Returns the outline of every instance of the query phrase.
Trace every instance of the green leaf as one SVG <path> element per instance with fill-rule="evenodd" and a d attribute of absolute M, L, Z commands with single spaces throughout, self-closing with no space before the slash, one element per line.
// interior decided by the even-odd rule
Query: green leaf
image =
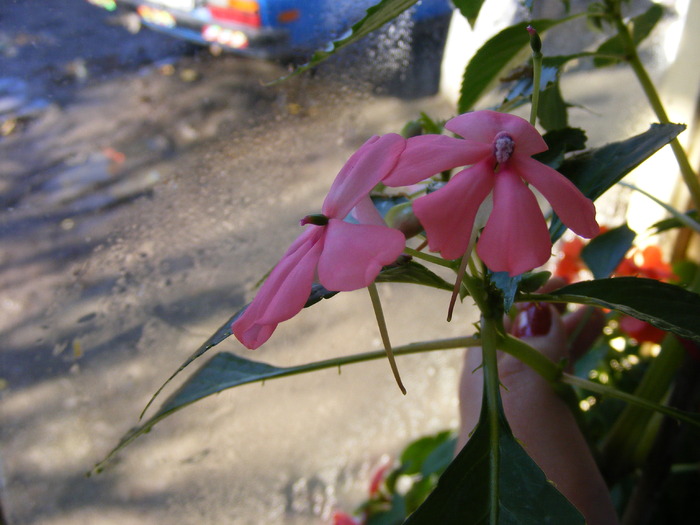
<path fill-rule="evenodd" d="M 248 304 L 239 310 L 232 316 L 211 336 L 192 354 L 188 357 L 168 379 L 158 388 L 142 411 L 139 419 L 142 419 L 145 413 L 150 407 L 155 399 L 170 382 L 181 372 L 194 361 L 203 355 L 209 350 L 223 341 L 232 335 L 231 326 L 234 321 L 244 312 Z M 331 298 L 339 292 L 335 291 L 329 291 L 319 284 L 314 283 L 307 301 L 304 308 L 310 307 L 323 299 Z"/>
<path fill-rule="evenodd" d="M 664 219 L 652 225 L 649 229 L 653 231 L 653 233 L 657 234 L 673 229 L 684 227 L 687 225 L 680 220 L 674 217 L 671 218 Z M 700 216 L 696 210 L 691 210 L 685 214 L 688 218 L 696 222 L 700 222 Z"/>
<path fill-rule="evenodd" d="M 405 521 L 405 525 L 458 525 L 485 524 L 497 514 L 499 524 L 518 525 L 540 525 L 544 523 L 558 523 L 570 525 L 584 524 L 583 518 L 578 512 L 556 489 L 516 440 L 508 425 L 499 399 L 496 421 L 492 421 L 488 410 L 482 405 L 480 421 L 469 441 L 439 479 L 437 486 L 421 507 Z M 493 424 L 498 425 L 498 439 L 497 446 L 500 453 L 497 472 L 491 472 L 489 459 L 492 454 L 489 427 Z M 495 475 L 498 481 L 498 509 L 491 508 L 489 493 L 490 481 Z"/>
<path fill-rule="evenodd" d="M 413 261 L 408 260 L 404 262 L 400 262 L 395 265 L 384 267 L 374 282 L 381 283 L 385 283 L 390 282 L 416 284 L 427 286 L 448 291 L 452 291 L 454 285 L 449 283 L 425 267 Z"/>
<path fill-rule="evenodd" d="M 663 7 L 658 4 L 653 4 L 647 11 L 640 15 L 631 19 L 630 23 L 632 27 L 631 35 L 634 43 L 636 47 L 647 37 L 662 17 L 664 13 Z M 626 50 L 623 41 L 619 35 L 610 38 L 601 44 L 596 51 L 596 54 L 609 55 L 618 55 L 620 58 L 604 57 L 596 57 L 593 62 L 595 67 L 603 67 L 613 65 L 625 59 Z"/>
<path fill-rule="evenodd" d="M 454 5 L 467 20 L 472 28 L 473 28 L 476 21 L 479 13 L 484 2 L 484 0 L 453 0 Z"/>
<path fill-rule="evenodd" d="M 333 55 L 339 50 L 348 46 L 358 41 L 368 34 L 389 22 L 406 10 L 416 4 L 418 0 L 380 0 L 382 1 L 366 10 L 365 16 L 359 21 L 353 25 L 346 35 L 339 39 L 329 43 L 324 49 L 316 51 L 308 62 L 295 69 L 291 74 L 279 79 L 274 83 L 279 82 L 315 67 Z"/>
<path fill-rule="evenodd" d="M 384 267 L 378 276 L 375 282 L 392 282 L 418 284 L 445 290 L 451 291 L 453 286 L 423 266 L 408 259 L 408 258 L 398 260 L 396 264 Z M 210 337 L 192 354 L 185 361 L 158 389 L 153 395 L 143 410 L 140 417 L 142 418 L 160 392 L 181 372 L 194 361 L 215 346 L 232 335 L 231 325 L 243 312 L 248 305 L 239 310 Z M 312 306 L 324 299 L 329 299 L 340 292 L 330 291 L 318 283 L 314 283 L 304 308 Z"/>
<path fill-rule="evenodd" d="M 548 150 L 534 156 L 535 159 L 555 169 L 559 168 L 563 162 L 566 153 L 585 149 L 587 138 L 585 133 L 582 129 L 576 128 L 566 128 L 549 131 L 542 136 L 547 144 Z"/>
<path fill-rule="evenodd" d="M 458 102 L 458 112 L 463 113 L 473 108 L 476 103 L 507 69 L 525 58 L 529 50 L 530 39 L 526 27 L 531 24 L 536 28 L 540 35 L 550 28 L 574 18 L 568 17 L 556 20 L 550 19 L 544 19 L 516 24 L 503 30 L 486 42 L 475 54 L 466 67 L 463 77 L 460 98 Z"/>
<path fill-rule="evenodd" d="M 518 290 L 519 284 L 522 278 L 522 274 L 514 277 L 511 277 L 508 272 L 490 272 L 490 281 L 502 292 L 503 298 L 503 311 L 508 312 L 513 304 L 515 296 Z"/>
<path fill-rule="evenodd" d="M 679 336 L 700 342 L 700 295 L 675 285 L 661 282 L 652 279 L 629 277 L 614 278 L 579 282 L 566 286 L 548 294 L 530 296 L 528 300 L 538 300 L 576 303 L 613 309 L 647 322 L 663 330 L 672 332 Z"/>
<path fill-rule="evenodd" d="M 556 130 L 563 129 L 568 127 L 568 109 L 569 105 L 564 100 L 561 94 L 559 82 L 554 82 L 541 92 L 538 109 L 538 118 L 540 123 L 545 130 Z"/>
<path fill-rule="evenodd" d="M 618 266 L 632 246 L 636 233 L 627 226 L 627 223 L 623 225 L 601 234 L 592 240 L 582 249 L 581 256 L 583 260 L 591 271 L 596 279 L 608 278 Z"/>
<path fill-rule="evenodd" d="M 449 443 L 452 436 L 451 431 L 444 431 L 435 435 L 427 436 L 421 438 L 408 445 L 401 455 L 400 460 L 402 464 L 401 471 L 402 474 L 417 474 L 428 475 L 433 472 L 434 466 L 430 466 L 426 473 L 424 467 L 426 462 L 437 448 L 445 443 Z"/>
<path fill-rule="evenodd" d="M 421 470 L 421 475 L 427 477 L 436 474 L 441 475 L 452 461 L 455 455 L 457 439 L 456 437 L 450 437 L 450 439 L 443 441 L 436 446 L 424 460 Z"/>
<path fill-rule="evenodd" d="M 292 367 L 279 367 L 246 359 L 230 353 L 219 353 L 209 360 L 198 370 L 175 392 L 169 397 L 152 417 L 127 432 L 105 458 L 94 467 L 93 472 L 99 473 L 116 454 L 140 436 L 149 432 L 157 423 L 181 409 L 208 396 L 233 387 L 325 369 L 339 367 L 344 365 L 386 358 L 385 350 L 379 350 L 320 361 Z M 396 356 L 409 354 L 474 346 L 479 344 L 479 339 L 475 337 L 461 337 L 417 343 L 394 347 L 393 351 Z"/>
<path fill-rule="evenodd" d="M 572 181 L 582 193 L 592 200 L 596 199 L 641 163 L 675 138 L 685 129 L 685 125 L 677 124 L 653 124 L 648 131 L 620 142 L 613 143 L 575 155 L 565 160 L 557 170 Z M 564 232 L 566 228 L 556 216 L 550 227 L 551 241 L 556 241 Z"/>

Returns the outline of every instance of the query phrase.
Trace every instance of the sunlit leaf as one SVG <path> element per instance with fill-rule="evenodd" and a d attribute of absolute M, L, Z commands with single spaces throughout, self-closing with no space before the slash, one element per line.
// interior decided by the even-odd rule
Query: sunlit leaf
<path fill-rule="evenodd" d="M 571 503 L 566 500 L 546 478 L 543 472 L 527 454 L 514 437 L 507 422 L 499 398 L 497 420 L 493 421 L 487 409 L 483 405 L 479 423 L 467 444 L 441 476 L 435 489 L 421 506 L 405 521 L 405 525 L 481 525 L 486 524 L 497 515 L 499 524 L 538 525 L 545 523 L 560 523 L 569 525 L 584 524 L 583 518 Z M 489 459 L 492 451 L 489 427 L 494 422 L 498 427 L 497 447 L 500 453 L 496 472 L 491 471 Z M 498 509 L 491 508 L 491 498 L 489 492 L 491 486 L 497 486 Z M 491 483 L 495 476 L 497 483 Z"/>
<path fill-rule="evenodd" d="M 484 2 L 484 0 L 453 0 L 454 5 L 467 20 L 471 27 L 473 28 L 476 21 L 479 13 Z"/>
<path fill-rule="evenodd" d="M 486 42 L 475 54 L 466 67 L 463 77 L 458 108 L 459 113 L 463 113 L 473 108 L 478 101 L 500 77 L 507 70 L 526 58 L 529 51 L 530 37 L 526 29 L 527 25 L 533 25 L 541 35 L 550 28 L 572 19 L 571 17 L 554 20 L 544 19 L 516 24 L 503 30 Z"/>
<path fill-rule="evenodd" d="M 648 131 L 623 141 L 613 143 L 575 155 L 565 160 L 557 170 L 571 180 L 588 198 L 595 200 L 641 163 L 679 135 L 686 127 L 680 124 L 653 124 Z M 550 232 L 553 242 L 558 239 L 566 229 L 559 219 L 555 216 L 550 227 Z"/>
<path fill-rule="evenodd" d="M 550 300 L 583 304 L 612 309 L 645 321 L 663 330 L 669 331 L 679 336 L 700 342 L 700 296 L 681 287 L 651 279 L 630 277 L 609 278 L 575 283 L 564 287 L 548 294 L 530 296 L 545 301 Z"/>
<path fill-rule="evenodd" d="M 582 249 L 581 257 L 593 274 L 596 279 L 608 278 L 618 266 L 632 246 L 636 233 L 627 226 L 627 223 L 621 226 L 610 230 L 598 236 L 592 240 Z"/>
<path fill-rule="evenodd" d="M 325 49 L 316 51 L 308 62 L 296 68 L 292 74 L 282 78 L 277 81 L 278 82 L 308 70 L 318 65 L 329 58 L 340 50 L 358 41 L 373 31 L 381 27 L 395 18 L 403 12 L 417 3 L 418 0 L 383 0 L 366 10 L 365 16 L 351 27 L 343 37 L 328 44 Z"/>
<path fill-rule="evenodd" d="M 662 6 L 658 4 L 652 4 L 647 11 L 640 15 L 630 20 L 632 38 L 635 46 L 639 45 L 649 34 L 663 16 L 664 10 Z M 624 59 L 626 52 L 623 41 L 618 34 L 607 40 L 600 45 L 596 51 L 597 54 L 608 55 L 616 55 L 620 58 L 604 57 L 598 57 L 594 58 L 594 66 L 599 67 L 613 65 Z"/>

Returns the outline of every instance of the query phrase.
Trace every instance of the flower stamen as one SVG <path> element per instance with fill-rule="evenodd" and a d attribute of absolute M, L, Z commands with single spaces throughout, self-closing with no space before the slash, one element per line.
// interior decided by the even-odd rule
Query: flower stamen
<path fill-rule="evenodd" d="M 515 148 L 515 142 L 511 135 L 504 131 L 500 131 L 496 136 L 493 143 L 493 147 L 494 155 L 498 164 L 504 164 L 511 156 Z"/>

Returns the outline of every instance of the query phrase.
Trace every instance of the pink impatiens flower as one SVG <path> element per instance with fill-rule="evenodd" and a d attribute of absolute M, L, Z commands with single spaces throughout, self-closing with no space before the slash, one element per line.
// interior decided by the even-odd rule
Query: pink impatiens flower
<path fill-rule="evenodd" d="M 446 170 L 462 166 L 470 166 L 455 175 L 443 188 L 419 198 L 413 204 L 414 212 L 425 229 L 430 249 L 451 260 L 464 255 L 468 249 L 478 210 L 489 195 L 493 195 L 493 208 L 477 245 L 477 254 L 492 271 L 505 271 L 514 276 L 544 264 L 551 255 L 551 242 L 546 223 L 536 198 L 526 183 L 530 184 L 546 198 L 562 221 L 577 234 L 589 238 L 598 234 L 594 205 L 565 177 L 553 169 L 531 158 L 533 154 L 544 152 L 548 148 L 538 131 L 524 119 L 513 115 L 484 110 L 460 115 L 447 122 L 445 128 L 463 137 L 459 139 L 440 135 L 425 135 L 410 138 L 400 161 L 383 183 L 392 186 L 410 185 Z"/>
<path fill-rule="evenodd" d="M 397 133 L 369 139 L 347 162 L 336 177 L 322 206 L 322 215 L 307 216 L 300 222 L 307 228 L 290 247 L 270 274 L 252 302 L 232 325 L 232 333 L 248 348 L 255 349 L 268 340 L 279 323 L 291 318 L 301 311 L 308 299 L 315 277 L 329 291 L 349 291 L 366 287 L 373 282 L 383 266 L 393 263 L 405 247 L 405 238 L 401 232 L 387 227 L 369 197 L 370 191 L 393 169 L 407 142 Z M 359 224 L 344 222 L 345 217 L 352 211 Z"/>

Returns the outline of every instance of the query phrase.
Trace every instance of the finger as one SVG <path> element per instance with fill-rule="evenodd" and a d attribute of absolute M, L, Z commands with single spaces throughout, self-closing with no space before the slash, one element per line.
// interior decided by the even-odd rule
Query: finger
<path fill-rule="evenodd" d="M 618 522 L 605 484 L 589 449 L 569 409 L 544 379 L 517 359 L 505 354 L 499 354 L 499 376 L 503 384 L 502 395 L 504 410 L 514 435 L 523 445 L 528 453 L 563 494 L 584 514 L 589 524 L 610 524 Z M 458 444 L 461 448 L 478 421 L 481 408 L 483 377 L 481 369 L 481 349 L 475 348 L 468 351 L 460 384 L 460 405 L 462 425 Z M 552 325 L 545 334 L 522 339 L 555 362 L 567 356 L 566 327 L 554 308 L 548 306 Z M 521 315 L 533 315 L 523 311 Z"/>

